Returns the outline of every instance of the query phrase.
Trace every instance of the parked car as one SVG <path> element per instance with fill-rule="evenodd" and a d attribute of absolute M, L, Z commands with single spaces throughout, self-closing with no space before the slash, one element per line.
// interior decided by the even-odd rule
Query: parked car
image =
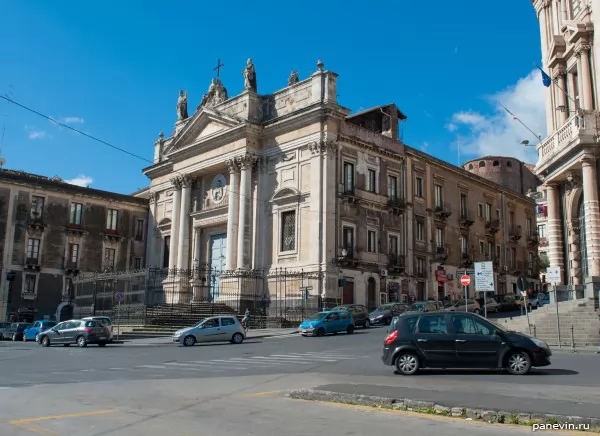
<path fill-rule="evenodd" d="M 467 299 L 465 305 L 465 299 L 458 301 L 451 306 L 445 309 L 448 311 L 467 312 L 471 312 L 477 314 L 481 313 L 481 307 L 477 301 L 473 299 Z"/>
<path fill-rule="evenodd" d="M 479 303 L 483 313 L 486 309 L 488 314 L 489 313 L 493 312 L 498 313 L 500 309 L 500 305 L 495 299 L 491 297 L 486 297 L 488 298 L 480 298 L 476 301 Z"/>
<path fill-rule="evenodd" d="M 354 304 L 350 304 L 348 305 L 341 305 L 333 308 L 332 310 L 345 310 L 351 313 L 355 328 L 356 327 L 361 326 L 364 328 L 370 328 L 370 322 L 369 313 L 367 309 L 364 305 Z"/>
<path fill-rule="evenodd" d="M 310 335 L 317 336 L 324 336 L 325 334 L 332 333 L 345 332 L 348 334 L 353 334 L 355 327 L 355 323 L 350 312 L 346 310 L 330 310 L 316 313 L 301 323 L 298 329 L 301 335 L 306 336 Z"/>
<path fill-rule="evenodd" d="M 527 310 L 530 311 L 534 309 L 537 309 L 538 305 L 539 302 L 538 302 L 537 298 L 524 297 L 519 295 L 515 297 L 516 299 L 518 309 L 524 310 L 525 306 L 525 300 L 527 304 Z"/>
<path fill-rule="evenodd" d="M 206 342 L 224 342 L 228 341 L 234 344 L 241 344 L 245 338 L 245 330 L 236 316 L 230 315 L 222 315 L 206 318 L 194 326 L 176 331 L 173 335 L 172 340 L 174 343 L 178 343 L 184 346 L 192 346 L 197 343 Z"/>
<path fill-rule="evenodd" d="M 548 293 L 540 293 L 537 295 L 538 305 L 540 307 L 541 307 L 545 305 L 550 304 L 550 294 Z"/>
<path fill-rule="evenodd" d="M 3 338 L 3 333 L 9 328 L 10 328 L 11 323 L 7 322 L 2 322 L 4 323 L 0 323 L 0 340 L 4 339 Z"/>
<path fill-rule="evenodd" d="M 23 341 L 34 341 L 32 340 L 38 341 L 38 337 L 39 333 L 44 331 L 57 325 L 57 321 L 41 320 L 37 320 L 32 324 L 27 327 L 23 332 L 23 338 L 22 336 Z"/>
<path fill-rule="evenodd" d="M 28 323 L 11 323 L 10 326 L 5 329 L 2 333 L 2 340 L 9 339 L 7 340 L 17 341 L 22 340 L 23 336 L 23 331 L 31 325 Z"/>
<path fill-rule="evenodd" d="M 101 347 L 104 347 L 108 341 L 109 335 L 109 330 L 97 321 L 89 320 L 79 320 L 75 319 L 62 322 L 47 330 L 39 333 L 38 338 L 40 345 L 47 347 L 51 345 L 61 345 L 68 346 L 72 344 L 76 344 L 80 347 L 87 347 L 88 344 L 96 344 Z"/>
<path fill-rule="evenodd" d="M 434 301 L 427 301 L 425 302 L 417 302 L 413 303 L 408 306 L 407 311 L 412 312 L 435 312 L 440 311 L 443 306 L 439 305 Z"/>
<path fill-rule="evenodd" d="M 528 374 L 532 366 L 541 367 L 550 365 L 551 351 L 546 343 L 524 334 L 506 330 L 477 314 L 458 312 L 416 313 L 407 312 L 394 319 L 384 343 L 382 359 L 385 365 L 395 366 L 398 373 L 405 375 L 411 375 L 423 368 L 505 368 L 510 373 L 516 375 Z"/>
<path fill-rule="evenodd" d="M 519 305 L 516 299 L 514 294 L 507 294 L 502 296 L 501 296 L 499 301 L 500 305 L 500 311 L 513 311 L 518 310 L 520 306 Z"/>
<path fill-rule="evenodd" d="M 396 316 L 402 313 L 406 310 L 408 306 L 403 304 L 395 303 L 388 303 L 380 306 L 375 310 L 369 314 L 369 318 L 372 325 L 381 324 L 389 325 L 392 319 Z"/>
<path fill-rule="evenodd" d="M 81 318 L 84 320 L 94 320 L 99 322 L 108 329 L 110 333 L 109 338 L 109 342 L 113 342 L 113 327 L 111 318 L 104 316 L 93 316 L 89 317 Z"/>

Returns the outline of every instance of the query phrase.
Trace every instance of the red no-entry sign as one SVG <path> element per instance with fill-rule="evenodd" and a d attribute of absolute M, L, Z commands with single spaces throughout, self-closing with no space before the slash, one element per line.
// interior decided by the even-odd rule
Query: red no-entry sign
<path fill-rule="evenodd" d="M 462 286 L 467 286 L 469 285 L 471 281 L 470 276 L 466 275 L 462 275 L 460 281 Z"/>

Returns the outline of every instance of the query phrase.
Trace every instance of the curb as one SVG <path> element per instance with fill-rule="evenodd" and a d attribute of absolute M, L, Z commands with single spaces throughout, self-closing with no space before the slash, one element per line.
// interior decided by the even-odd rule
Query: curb
<path fill-rule="evenodd" d="M 575 416 L 533 413 L 515 413 L 499 410 L 477 409 L 458 406 L 442 405 L 432 402 L 408 399 L 400 399 L 385 397 L 351 394 L 309 389 L 292 390 L 287 396 L 294 399 L 338 403 L 421 413 L 425 415 L 439 415 L 451 417 L 498 424 L 529 425 L 537 424 L 556 425 L 573 424 L 576 430 L 579 425 L 580 431 L 598 431 L 600 427 L 600 418 L 590 418 Z M 589 430 L 584 430 L 581 425 L 589 426 Z"/>

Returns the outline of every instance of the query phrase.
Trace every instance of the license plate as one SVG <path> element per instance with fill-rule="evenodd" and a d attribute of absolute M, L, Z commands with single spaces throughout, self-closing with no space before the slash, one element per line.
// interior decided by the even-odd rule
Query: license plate
<path fill-rule="evenodd" d="M 304 329 L 303 328 L 302 333 L 307 333 L 307 331 L 308 330 Z"/>
<path fill-rule="evenodd" d="M 99 339 L 102 340 L 107 338 L 104 336 L 100 336 Z"/>

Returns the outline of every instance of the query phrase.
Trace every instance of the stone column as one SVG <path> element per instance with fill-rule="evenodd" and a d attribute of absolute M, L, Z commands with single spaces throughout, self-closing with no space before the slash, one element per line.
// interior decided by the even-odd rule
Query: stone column
<path fill-rule="evenodd" d="M 546 188 L 548 201 L 547 205 L 548 211 L 547 227 L 549 244 L 549 252 L 548 254 L 550 265 L 561 268 L 563 281 L 564 279 L 564 266 L 563 241 L 560 214 L 560 200 L 559 196 L 558 185 L 554 183 L 547 183 Z"/>
<path fill-rule="evenodd" d="M 195 269 L 194 272 L 194 278 L 198 278 L 199 270 L 199 265 L 203 263 L 201 259 L 201 238 L 202 228 L 194 228 L 194 236 L 193 259 L 193 265 Z"/>
<path fill-rule="evenodd" d="M 325 142 L 319 140 L 309 144 L 309 148 L 311 152 L 311 160 L 310 169 L 311 173 L 310 182 L 310 213 L 311 217 L 310 224 L 310 240 L 309 255 L 310 263 L 316 265 L 323 262 L 321 248 L 323 244 L 323 222 L 321 219 L 323 208 L 323 192 L 324 188 L 323 183 L 323 154 L 326 150 L 326 146 Z M 339 249 L 344 247 L 346 241 L 340 240 L 339 246 L 335 247 L 334 258 L 340 255 Z M 278 240 L 277 242 L 279 250 L 282 240 Z M 297 223 L 301 219 L 297 216 Z M 357 243 L 355 234 L 355 245 Z M 278 224 L 281 229 L 281 223 Z M 274 234 L 279 234 L 275 231 Z M 357 253 L 350 253 L 355 255 Z"/>
<path fill-rule="evenodd" d="M 181 177 L 176 177 L 170 180 L 174 187 L 172 205 L 171 225 L 169 255 L 169 270 L 174 270 L 177 265 L 177 252 L 179 232 L 181 200 Z"/>
<path fill-rule="evenodd" d="M 557 108 L 555 108 L 557 112 L 557 129 L 561 128 L 567 120 L 568 112 L 566 97 L 565 90 L 566 92 L 566 75 L 567 73 L 565 68 L 561 67 L 558 68 L 554 77 L 556 95 L 557 99 Z"/>
<path fill-rule="evenodd" d="M 189 269 L 189 225 L 191 194 L 191 188 L 192 180 L 186 177 L 181 178 L 182 189 L 180 213 L 180 222 L 179 231 L 177 261 L 177 269 L 182 270 Z"/>
<path fill-rule="evenodd" d="M 245 242 L 246 238 L 246 230 L 249 225 L 250 209 L 250 202 L 252 195 L 251 189 L 252 185 L 251 180 L 252 168 L 255 158 L 251 153 L 245 153 L 247 154 L 237 159 L 239 165 L 241 170 L 240 179 L 240 206 L 238 232 L 237 269 L 248 269 L 248 258 L 247 254 L 251 251 Z"/>
<path fill-rule="evenodd" d="M 570 116 L 577 112 L 578 106 L 575 99 L 576 95 L 575 75 L 572 73 L 568 73 L 567 78 L 568 87 L 568 91 L 571 97 L 567 102 L 569 106 L 570 111 L 569 116 Z"/>
<path fill-rule="evenodd" d="M 591 72 L 589 56 L 590 46 L 591 45 L 583 44 L 577 49 L 578 65 L 578 79 L 580 83 L 580 104 L 582 109 L 587 110 L 592 110 L 593 104 L 591 81 Z"/>
<path fill-rule="evenodd" d="M 587 254 L 588 270 L 589 277 L 600 277 L 600 218 L 598 198 L 598 187 L 596 173 L 596 159 L 592 156 L 585 155 L 582 160 L 582 169 L 585 222 L 585 228 L 586 236 L 585 241 Z"/>
<path fill-rule="evenodd" d="M 158 266 L 156 259 L 157 257 L 155 247 L 155 239 L 156 241 L 155 231 L 156 221 L 155 223 L 156 205 L 156 199 L 157 195 L 154 191 L 150 191 L 149 202 L 149 207 L 147 223 L 146 242 L 145 265 L 147 267 L 154 267 Z"/>
<path fill-rule="evenodd" d="M 229 271 L 235 270 L 236 265 L 235 244 L 237 238 L 239 198 L 239 168 L 234 160 L 227 160 L 226 162 L 229 167 L 229 171 L 230 175 L 228 187 L 228 210 L 227 233 L 227 239 L 226 270 Z"/>
<path fill-rule="evenodd" d="M 568 220 L 567 223 L 569 250 L 570 277 L 572 285 L 578 285 L 583 283 L 581 264 L 580 239 L 579 224 L 578 220 Z"/>

